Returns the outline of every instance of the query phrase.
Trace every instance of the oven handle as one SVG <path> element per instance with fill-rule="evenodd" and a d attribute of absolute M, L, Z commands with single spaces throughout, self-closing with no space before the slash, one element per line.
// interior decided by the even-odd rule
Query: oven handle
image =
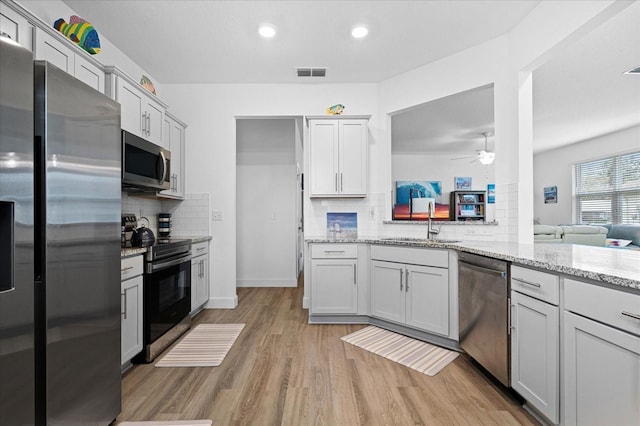
<path fill-rule="evenodd" d="M 191 260 L 192 256 L 191 251 L 185 255 L 181 257 L 174 259 L 162 262 L 150 263 L 147 264 L 147 273 L 153 273 L 179 264 L 184 263 Z"/>

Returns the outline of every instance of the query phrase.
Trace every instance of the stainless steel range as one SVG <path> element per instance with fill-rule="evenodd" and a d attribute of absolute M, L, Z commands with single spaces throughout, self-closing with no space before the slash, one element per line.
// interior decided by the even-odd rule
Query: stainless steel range
<path fill-rule="evenodd" d="M 138 362 L 150 362 L 190 327 L 191 293 L 191 240 L 157 239 L 154 245 L 148 247 L 145 256 L 143 311 L 143 335 L 144 347 L 142 352 L 133 361 Z"/>

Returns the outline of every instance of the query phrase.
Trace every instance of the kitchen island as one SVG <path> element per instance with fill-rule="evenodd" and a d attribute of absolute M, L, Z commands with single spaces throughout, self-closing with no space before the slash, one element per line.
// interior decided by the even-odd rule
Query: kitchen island
<path fill-rule="evenodd" d="M 363 237 L 355 239 L 331 239 L 319 237 L 305 239 L 306 243 L 345 244 L 365 244 L 448 249 L 481 255 L 550 271 L 583 278 L 610 284 L 640 293 L 640 251 L 568 244 L 522 244 L 498 242 L 472 242 L 440 240 L 435 239 L 431 240 L 407 237 Z"/>
<path fill-rule="evenodd" d="M 495 304 L 490 304 L 484 291 L 475 292 L 472 305 L 459 304 L 459 255 L 469 253 L 509 262 L 510 285 L 497 300 L 507 312 L 500 332 L 510 341 L 507 350 L 510 375 L 506 383 L 526 400 L 526 408 L 546 423 L 567 425 L 588 424 L 636 425 L 640 423 L 640 299 L 640 251 L 566 244 L 520 244 L 478 241 L 431 240 L 407 237 L 363 237 L 355 239 L 330 239 L 306 238 L 305 289 L 310 323 L 354 323 L 371 324 L 459 351 L 461 336 L 468 335 L 459 317 L 460 309 L 475 319 L 471 324 L 493 315 Z M 614 389 L 625 389 L 624 393 L 611 394 Z"/>

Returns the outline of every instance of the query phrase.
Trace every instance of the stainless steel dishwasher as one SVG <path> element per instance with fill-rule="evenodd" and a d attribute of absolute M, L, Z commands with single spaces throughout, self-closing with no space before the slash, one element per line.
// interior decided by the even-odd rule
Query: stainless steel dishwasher
<path fill-rule="evenodd" d="M 509 262 L 461 252 L 459 256 L 458 268 L 459 272 L 459 331 L 460 347 L 464 350 L 505 386 L 510 387 L 509 303 Z"/>

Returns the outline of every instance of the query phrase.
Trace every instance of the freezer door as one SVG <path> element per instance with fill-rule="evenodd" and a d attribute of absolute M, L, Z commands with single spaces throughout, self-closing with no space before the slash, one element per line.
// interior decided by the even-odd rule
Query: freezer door
<path fill-rule="evenodd" d="M 34 373 L 33 236 L 33 60 L 31 52 L 0 36 L 0 425 L 34 424 Z"/>
<path fill-rule="evenodd" d="M 36 211 L 45 211 L 41 221 L 36 220 L 36 239 L 44 241 L 43 294 L 36 286 L 37 300 L 41 295 L 46 304 L 45 329 L 46 341 L 46 424 L 109 424 L 119 414 L 121 405 L 120 343 L 120 239 L 121 183 L 120 105 L 102 94 L 46 62 L 35 61 L 35 124 L 36 156 L 42 160 L 36 163 L 42 187 L 36 186 Z M 37 356 L 42 356 L 37 345 Z"/>

